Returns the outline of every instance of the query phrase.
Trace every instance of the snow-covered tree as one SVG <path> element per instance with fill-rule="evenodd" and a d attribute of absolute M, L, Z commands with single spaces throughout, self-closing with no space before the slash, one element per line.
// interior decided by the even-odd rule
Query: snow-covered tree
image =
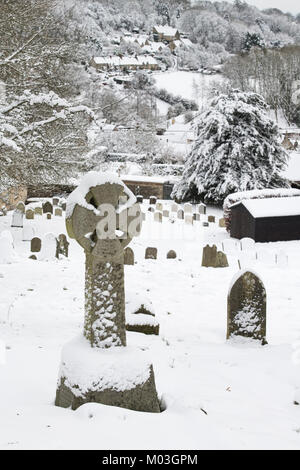
<path fill-rule="evenodd" d="M 228 194 L 238 191 L 269 188 L 288 187 L 288 184 L 281 175 L 287 163 L 287 155 L 280 143 L 278 129 L 274 121 L 269 118 L 266 112 L 267 106 L 260 95 L 250 92 L 241 92 L 237 90 L 230 90 L 227 94 L 219 93 L 213 98 L 208 109 L 200 116 L 198 124 L 198 134 L 193 148 L 186 161 L 182 178 L 174 187 L 173 196 L 178 200 L 194 199 L 216 204 L 221 204 Z"/>

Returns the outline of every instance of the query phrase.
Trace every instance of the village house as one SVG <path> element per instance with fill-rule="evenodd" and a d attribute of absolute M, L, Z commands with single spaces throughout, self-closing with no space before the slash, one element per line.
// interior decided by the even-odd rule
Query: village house
<path fill-rule="evenodd" d="M 127 71 L 134 70 L 132 71 L 141 70 L 160 70 L 160 67 L 156 59 L 150 56 L 111 56 L 109 57 L 94 57 L 91 63 L 97 70 L 102 71 Z"/>
<path fill-rule="evenodd" d="M 171 26 L 154 26 L 153 29 L 153 33 L 154 39 L 156 42 L 165 41 L 169 43 L 180 39 L 180 34 L 178 30 L 178 29 L 170 27 Z"/>

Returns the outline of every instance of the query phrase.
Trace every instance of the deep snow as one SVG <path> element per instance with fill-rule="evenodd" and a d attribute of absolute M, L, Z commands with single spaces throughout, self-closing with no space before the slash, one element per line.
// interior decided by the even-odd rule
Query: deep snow
<path fill-rule="evenodd" d="M 74 411 L 54 407 L 54 401 L 62 347 L 83 331 L 83 313 L 84 253 L 77 243 L 71 240 L 69 260 L 29 261 L 29 242 L 21 242 L 22 229 L 10 229 L 11 213 L 0 219 L 0 231 L 11 230 L 14 236 L 18 261 L 11 264 L 0 264 L 0 340 L 6 344 L 6 362 L 2 366 L 0 357 L 0 449 L 193 449 L 300 448 L 300 407 L 293 405 L 295 385 L 299 382 L 299 368 L 292 362 L 293 344 L 300 339 L 299 307 L 300 303 L 300 241 L 265 244 L 256 244 L 254 251 L 240 253 L 237 249 L 229 255 L 230 268 L 221 269 L 201 268 L 202 243 L 217 242 L 219 247 L 228 236 L 225 230 L 213 224 L 207 229 L 198 221 L 191 227 L 177 220 L 173 223 L 164 218 L 163 224 L 155 223 L 146 203 L 142 206 L 147 215 L 141 236 L 131 243 L 136 259 L 135 266 L 125 266 L 126 290 L 130 299 L 136 293 L 152 301 L 160 329 L 159 337 L 127 333 L 127 344 L 145 349 L 153 362 L 158 392 L 167 410 L 160 414 L 147 414 L 89 403 Z M 265 284 L 267 292 L 267 347 L 241 341 L 226 342 L 226 302 L 229 285 L 238 268 L 238 258 L 255 269 Z M 65 232 L 64 218 L 55 217 L 50 221 L 43 216 L 24 223 L 35 226 L 37 234 Z M 146 246 L 158 247 L 158 260 L 144 260 Z M 283 250 L 288 256 L 288 266 L 275 265 L 275 255 Z M 166 260 L 166 254 L 171 248 L 176 250 L 178 259 Z M 209 208 L 208 213 L 221 217 L 221 211 Z M 260 253 L 260 262 L 253 260 L 255 251 Z"/>

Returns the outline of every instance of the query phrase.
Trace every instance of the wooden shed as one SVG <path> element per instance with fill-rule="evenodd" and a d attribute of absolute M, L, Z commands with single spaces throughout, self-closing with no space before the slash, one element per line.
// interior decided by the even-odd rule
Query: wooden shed
<path fill-rule="evenodd" d="M 251 199 L 244 200 L 231 206 L 231 224 L 230 233 L 231 237 L 241 239 L 245 237 L 251 238 L 257 242 L 270 242 L 296 240 L 300 240 L 300 197 L 283 197 L 281 198 Z"/>

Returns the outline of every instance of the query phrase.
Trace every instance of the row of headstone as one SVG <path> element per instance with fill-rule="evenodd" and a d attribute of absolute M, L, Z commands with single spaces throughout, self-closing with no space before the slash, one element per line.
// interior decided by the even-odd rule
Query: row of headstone
<path fill-rule="evenodd" d="M 134 265 L 135 261 L 134 253 L 132 249 L 128 246 L 124 251 L 124 264 L 127 265 Z M 158 250 L 154 247 L 148 247 L 145 252 L 145 259 L 157 259 Z M 167 259 L 176 259 L 177 257 L 177 253 L 173 250 L 169 250 L 166 256 Z"/>
<path fill-rule="evenodd" d="M 68 258 L 69 247 L 69 243 L 65 234 L 61 234 L 57 237 L 52 233 L 47 233 L 43 238 L 35 237 L 31 239 L 31 253 L 40 253 L 39 259 L 46 259 L 55 257 L 59 259 L 61 255 Z M 32 255 L 30 259 L 37 259 L 36 255 Z"/>
<path fill-rule="evenodd" d="M 23 223 L 24 215 L 27 220 L 33 220 L 36 215 L 42 216 L 43 214 L 47 214 L 47 219 L 51 219 L 53 212 L 53 205 L 48 201 L 43 204 L 42 207 L 29 208 L 25 211 L 25 205 L 23 202 L 19 202 L 16 207 L 13 213 L 11 227 L 19 228 L 23 228 Z M 54 211 L 54 216 L 61 217 L 63 214 L 63 207 L 56 207 Z"/>

